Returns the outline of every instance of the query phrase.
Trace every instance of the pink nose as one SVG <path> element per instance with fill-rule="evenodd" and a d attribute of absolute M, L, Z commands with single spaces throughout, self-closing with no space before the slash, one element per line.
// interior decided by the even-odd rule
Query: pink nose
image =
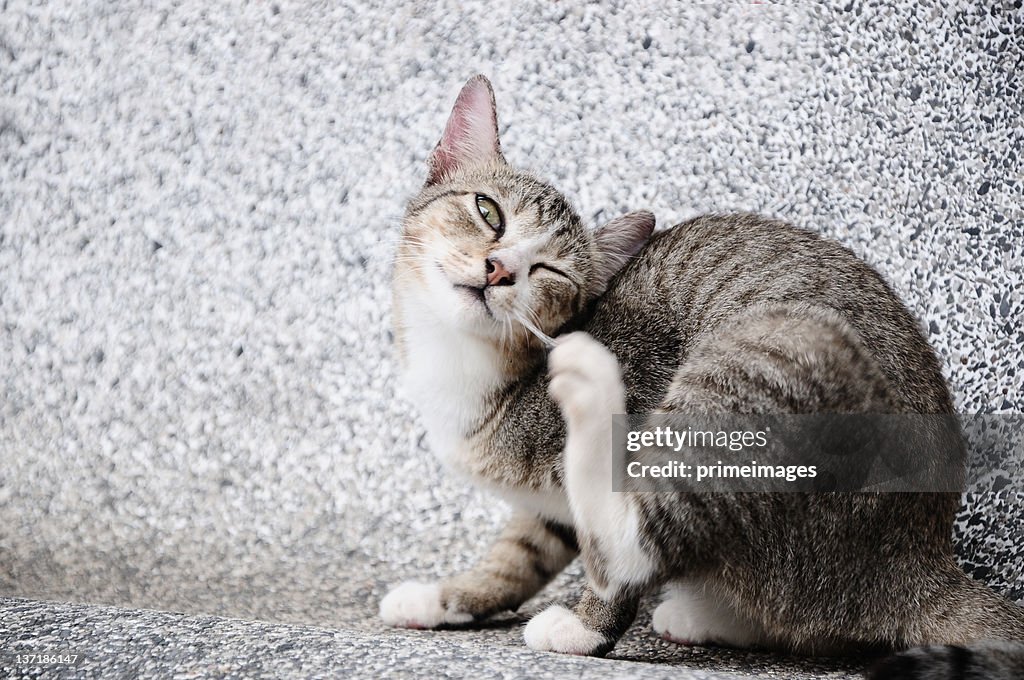
<path fill-rule="evenodd" d="M 499 259 L 495 258 L 487 258 L 485 264 L 487 285 L 492 286 L 513 285 L 515 280 L 514 274 L 510 273 Z"/>

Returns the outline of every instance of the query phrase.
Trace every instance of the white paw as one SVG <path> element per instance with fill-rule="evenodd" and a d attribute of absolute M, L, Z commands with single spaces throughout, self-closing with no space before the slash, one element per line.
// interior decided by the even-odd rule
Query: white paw
<path fill-rule="evenodd" d="M 693 609 L 687 606 L 688 603 L 679 599 L 669 599 L 664 601 L 655 609 L 652 619 L 652 627 L 658 635 L 665 639 L 679 644 L 690 645 L 700 645 L 711 642 L 709 629 L 701 624 L 693 614 Z"/>
<path fill-rule="evenodd" d="M 558 345 L 550 352 L 548 366 L 550 379 L 549 392 L 560 407 L 568 423 L 577 424 L 589 418 L 599 418 L 603 421 L 608 420 L 612 414 L 625 412 L 625 394 L 618 360 L 612 352 L 584 332 L 575 332 L 558 339 Z"/>
<path fill-rule="evenodd" d="M 751 626 L 740 621 L 733 615 L 719 607 L 697 597 L 683 595 L 664 600 L 655 610 L 652 619 L 652 628 L 663 638 L 674 643 L 692 646 L 697 645 L 721 645 L 733 647 L 748 647 L 756 645 L 759 638 Z"/>
<path fill-rule="evenodd" d="M 591 655 L 606 643 L 604 636 L 586 627 L 573 612 L 562 606 L 554 605 L 529 620 L 524 632 L 524 638 L 527 646 L 536 651 L 551 651 L 562 653 L 580 655 Z"/>
<path fill-rule="evenodd" d="M 440 585 L 435 583 L 405 582 L 391 590 L 381 601 L 379 607 L 379 615 L 385 623 L 392 626 L 410 628 L 433 628 L 445 624 L 456 624 L 467 623 L 473 619 L 469 613 L 453 611 L 442 606 Z"/>

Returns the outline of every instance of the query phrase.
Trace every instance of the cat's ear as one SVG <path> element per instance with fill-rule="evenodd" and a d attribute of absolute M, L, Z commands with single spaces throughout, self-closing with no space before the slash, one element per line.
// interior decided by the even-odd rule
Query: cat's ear
<path fill-rule="evenodd" d="M 649 239 L 655 227 L 655 216 L 647 211 L 636 211 L 612 220 L 596 230 L 594 236 L 597 253 L 595 277 L 602 291 L 610 280 L 632 257 L 636 255 Z"/>
<path fill-rule="evenodd" d="M 461 167 L 501 158 L 494 94 L 490 82 L 481 74 L 470 79 L 461 90 L 449 118 L 442 137 L 430 156 L 427 186 L 438 183 Z"/>

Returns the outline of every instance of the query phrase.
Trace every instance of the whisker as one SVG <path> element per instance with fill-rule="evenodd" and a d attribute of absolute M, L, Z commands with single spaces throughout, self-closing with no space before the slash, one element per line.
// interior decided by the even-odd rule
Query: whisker
<path fill-rule="evenodd" d="M 518 310 L 514 310 L 513 312 L 520 324 L 536 337 L 546 348 L 550 349 L 554 347 L 556 343 L 554 339 L 549 336 L 539 329 L 536 324 Z"/>
<path fill-rule="evenodd" d="M 514 330 L 512 326 L 511 320 L 506 317 L 502 321 L 501 351 L 503 354 L 507 353 L 510 345 L 512 345 L 513 335 Z"/>

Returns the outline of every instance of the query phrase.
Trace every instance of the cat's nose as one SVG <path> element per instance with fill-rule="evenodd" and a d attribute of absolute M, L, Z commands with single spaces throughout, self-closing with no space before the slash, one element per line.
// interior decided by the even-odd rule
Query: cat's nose
<path fill-rule="evenodd" d="M 492 286 L 512 285 L 515 281 L 515 277 L 513 273 L 509 272 L 500 259 L 493 257 L 488 257 L 485 262 L 486 277 L 487 285 Z"/>

